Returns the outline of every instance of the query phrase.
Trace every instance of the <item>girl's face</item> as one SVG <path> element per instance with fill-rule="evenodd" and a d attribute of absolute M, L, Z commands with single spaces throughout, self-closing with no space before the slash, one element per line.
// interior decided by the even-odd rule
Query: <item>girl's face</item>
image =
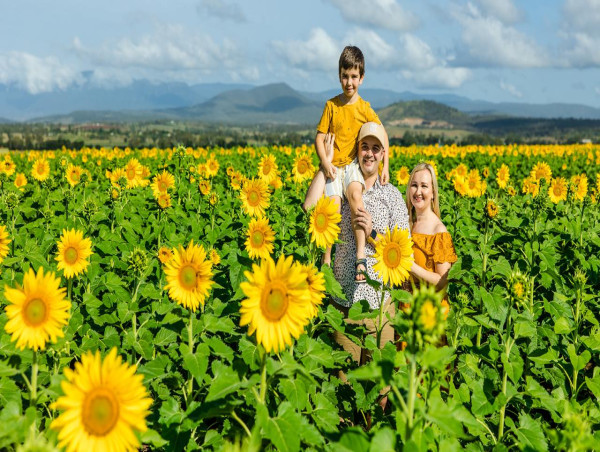
<path fill-rule="evenodd" d="M 434 196 L 433 191 L 432 177 L 430 171 L 426 169 L 418 171 L 414 174 L 409 187 L 409 194 L 411 202 L 415 209 L 420 211 L 428 208 L 431 209 L 433 197 Z"/>

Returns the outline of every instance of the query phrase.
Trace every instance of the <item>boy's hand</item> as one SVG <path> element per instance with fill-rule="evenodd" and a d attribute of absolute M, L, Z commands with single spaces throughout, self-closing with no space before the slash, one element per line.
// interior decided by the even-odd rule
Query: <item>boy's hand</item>
<path fill-rule="evenodd" d="M 364 233 L 367 238 L 369 237 L 373 228 L 372 222 L 372 218 L 370 214 L 366 209 L 362 207 L 358 207 L 355 215 L 352 220 L 352 224 L 354 228 L 358 228 L 363 229 Z"/>
<path fill-rule="evenodd" d="M 389 169 L 387 164 L 386 166 L 385 162 L 382 169 L 381 177 L 381 181 L 382 185 L 387 185 L 385 184 L 389 183 Z"/>
<path fill-rule="evenodd" d="M 324 138 L 325 151 L 326 161 L 330 163 L 332 162 L 334 153 L 334 148 L 335 134 L 331 133 L 327 133 Z"/>

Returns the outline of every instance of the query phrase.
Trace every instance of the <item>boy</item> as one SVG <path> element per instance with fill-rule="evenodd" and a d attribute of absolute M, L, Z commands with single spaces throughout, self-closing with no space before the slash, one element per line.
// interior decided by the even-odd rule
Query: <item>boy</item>
<path fill-rule="evenodd" d="M 305 211 L 314 206 L 325 190 L 325 195 L 334 199 L 340 211 L 342 195 L 346 196 L 350 205 L 353 219 L 359 208 L 364 208 L 362 197 L 365 182 L 355 161 L 357 136 L 362 124 L 369 122 L 382 123 L 371 106 L 358 95 L 358 87 L 362 84 L 364 77 L 364 57 L 360 49 L 354 46 L 346 46 L 342 52 L 339 61 L 339 78 L 343 93 L 327 101 L 320 121 L 317 127 L 315 146 L 321 165 L 308 190 L 303 206 Z M 356 282 L 365 282 L 363 273 L 366 269 L 364 263 L 366 238 L 362 229 L 354 228 L 357 248 Z M 389 181 L 388 156 L 388 140 L 385 134 L 383 168 L 381 180 L 384 185 Z M 331 248 L 327 248 L 322 262 L 329 265 L 331 261 Z"/>

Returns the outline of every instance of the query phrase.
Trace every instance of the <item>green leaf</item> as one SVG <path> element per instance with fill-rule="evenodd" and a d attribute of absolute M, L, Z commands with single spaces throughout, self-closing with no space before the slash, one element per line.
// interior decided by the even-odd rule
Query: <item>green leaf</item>
<path fill-rule="evenodd" d="M 440 369 L 444 367 L 454 359 L 454 348 L 446 346 L 440 348 L 434 347 L 430 347 L 426 349 L 420 360 L 421 367 L 425 368 Z"/>
<path fill-rule="evenodd" d="M 577 356 L 576 350 L 574 344 L 570 344 L 567 348 L 567 352 L 569 356 L 570 361 L 575 370 L 578 371 L 583 369 L 591 359 L 591 354 L 588 349 L 584 351 L 584 352 Z"/>
<path fill-rule="evenodd" d="M 519 417 L 519 427 L 513 430 L 522 448 L 523 449 L 535 451 L 548 451 L 548 445 L 543 432 L 542 423 L 538 420 L 533 419 L 527 414 L 522 413 Z"/>
<path fill-rule="evenodd" d="M 289 452 L 295 452 L 300 450 L 300 439 L 295 425 L 291 423 L 286 419 L 277 417 L 276 419 L 269 418 L 265 428 L 265 436 L 271 441 L 278 451 Z"/>
<path fill-rule="evenodd" d="M 9 366 L 6 362 L 2 361 L 0 361 L 0 377 L 9 377 L 15 375 L 19 373 L 19 370 Z"/>
<path fill-rule="evenodd" d="M 586 377 L 585 381 L 588 388 L 594 395 L 596 397 L 597 401 L 600 401 L 600 373 L 592 378 L 588 378 Z"/>
<path fill-rule="evenodd" d="M 335 298 L 346 300 L 346 297 L 339 282 L 337 280 L 334 275 L 331 267 L 327 265 L 323 265 L 320 270 L 324 275 L 326 291 Z"/>
<path fill-rule="evenodd" d="M 311 411 L 309 408 L 309 413 L 319 428 L 323 430 L 332 432 L 338 430 L 339 417 L 338 410 L 327 398 L 323 393 L 316 393 L 313 397 L 314 408 Z"/>
<path fill-rule="evenodd" d="M 298 379 L 285 379 L 280 382 L 279 388 L 283 395 L 285 395 L 285 399 L 290 403 L 293 408 L 299 411 L 303 411 L 309 403 L 308 394 L 306 386 L 302 380 Z"/>
<path fill-rule="evenodd" d="M 388 427 L 384 427 L 376 432 L 371 441 L 369 452 L 394 452 L 396 449 L 396 433 L 392 429 Z"/>
<path fill-rule="evenodd" d="M 233 369 L 218 361 L 214 361 L 212 367 L 214 377 L 210 387 L 205 401 L 208 402 L 223 398 L 232 393 L 237 391 L 241 384 L 237 373 Z"/>
<path fill-rule="evenodd" d="M 503 324 L 506 319 L 508 312 L 508 305 L 506 301 L 497 293 L 489 294 L 484 288 L 480 288 L 481 298 L 487 313 L 493 319 L 499 321 Z"/>
<path fill-rule="evenodd" d="M 180 352 L 182 356 L 184 369 L 190 372 L 200 387 L 204 386 L 204 379 L 207 370 L 210 354 L 209 347 L 205 344 L 199 344 L 194 353 L 190 352 L 188 345 L 184 344 L 180 344 Z"/>
<path fill-rule="evenodd" d="M 573 329 L 574 327 L 573 322 L 565 317 L 559 317 L 555 323 L 554 328 L 554 332 L 558 334 L 566 334 L 570 333 Z"/>
<path fill-rule="evenodd" d="M 150 429 L 148 429 L 140 435 L 140 439 L 143 444 L 149 444 L 155 447 L 155 448 L 159 448 L 167 444 L 168 442 L 167 440 L 163 439 L 157 431 Z"/>

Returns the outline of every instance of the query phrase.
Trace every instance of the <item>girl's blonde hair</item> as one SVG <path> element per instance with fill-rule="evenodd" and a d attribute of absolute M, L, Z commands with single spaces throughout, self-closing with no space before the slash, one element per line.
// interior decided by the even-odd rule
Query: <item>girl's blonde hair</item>
<path fill-rule="evenodd" d="M 414 176 L 418 172 L 424 170 L 428 170 L 431 175 L 432 181 L 432 211 L 441 219 L 439 204 L 439 192 L 437 180 L 434 168 L 429 163 L 420 163 L 415 166 L 411 172 L 407 186 L 406 201 L 409 217 L 409 223 L 412 229 L 415 220 L 416 212 L 414 214 L 414 209 L 410 195 L 410 189 Z"/>

